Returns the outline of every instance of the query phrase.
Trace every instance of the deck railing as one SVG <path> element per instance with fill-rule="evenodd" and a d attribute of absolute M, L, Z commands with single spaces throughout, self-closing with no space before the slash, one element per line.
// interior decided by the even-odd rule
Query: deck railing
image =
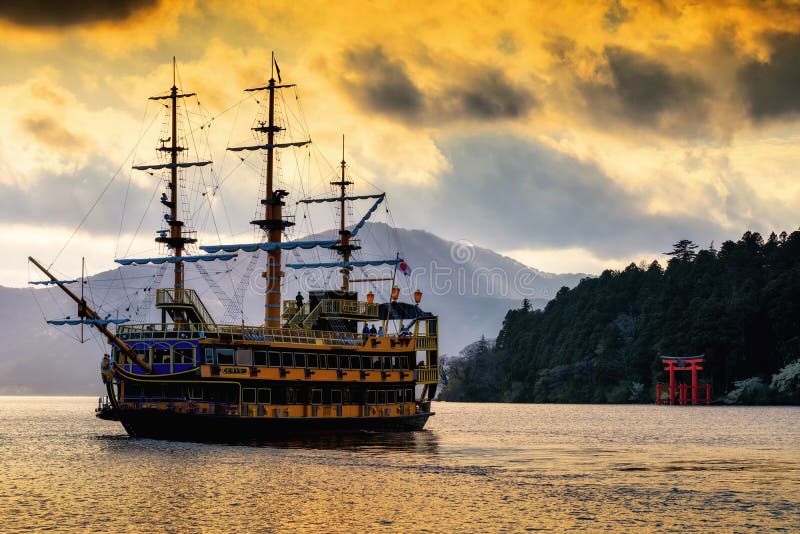
<path fill-rule="evenodd" d="M 156 306 L 182 306 L 189 307 L 195 310 L 202 322 L 208 325 L 214 325 L 214 320 L 210 313 L 200 299 L 195 290 L 191 289 L 163 288 L 158 288 L 156 292 Z"/>
<path fill-rule="evenodd" d="M 439 371 L 438 367 L 418 367 L 415 372 L 416 372 L 416 379 L 417 383 L 422 384 L 439 384 Z"/>
<path fill-rule="evenodd" d="M 140 339 L 197 339 L 230 336 L 235 339 L 284 343 L 320 344 L 342 346 L 363 346 L 370 338 L 358 333 L 299 329 L 295 328 L 268 328 L 257 326 L 227 325 L 192 323 L 171 324 L 155 323 L 127 324 L 117 326 L 117 335 L 124 341 Z M 437 338 L 431 336 L 417 337 L 417 350 L 428 350 L 420 347 L 420 343 L 428 348 L 437 346 Z"/>

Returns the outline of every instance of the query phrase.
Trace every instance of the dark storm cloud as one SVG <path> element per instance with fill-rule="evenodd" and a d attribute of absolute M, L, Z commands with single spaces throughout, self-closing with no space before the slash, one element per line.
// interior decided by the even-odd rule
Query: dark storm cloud
<path fill-rule="evenodd" d="M 485 135 L 445 143 L 443 150 L 453 168 L 441 177 L 437 191 L 428 200 L 424 194 L 426 206 L 419 211 L 432 214 L 433 219 L 430 224 L 448 235 L 467 236 L 494 249 L 583 247 L 600 257 L 615 257 L 667 247 L 677 238 L 689 238 L 705 244 L 726 234 L 718 226 L 701 216 L 673 215 L 653 215 L 644 211 L 649 199 L 620 188 L 597 166 L 560 153 L 546 146 L 508 135 L 496 136 Z"/>
<path fill-rule="evenodd" d="M 345 81 L 347 93 L 359 105 L 369 110 L 391 115 L 410 122 L 422 120 L 435 122 L 466 119 L 493 120 L 510 119 L 524 116 L 539 103 L 530 91 L 511 82 L 502 71 L 491 67 L 466 67 L 461 70 L 460 78 L 452 80 L 434 93 L 425 93 L 415 84 L 405 65 L 401 61 L 388 58 L 381 46 L 348 51 L 345 55 L 345 63 L 349 73 Z"/>
<path fill-rule="evenodd" d="M 765 37 L 773 52 L 765 63 L 754 60 L 743 65 L 738 72 L 737 79 L 745 98 L 750 116 L 757 120 L 771 119 L 800 112 L 800 34 L 786 33 L 774 33 Z"/>
<path fill-rule="evenodd" d="M 153 7 L 158 4 L 158 0 L 7 0 L 0 3 L 0 18 L 21 26 L 44 27 L 62 27 L 96 22 L 123 21 L 129 18 L 138 11 Z"/>
<path fill-rule="evenodd" d="M 597 112 L 609 112 L 631 123 L 652 127 L 678 128 L 682 130 L 701 128 L 708 113 L 709 90 L 700 80 L 687 74 L 674 72 L 665 64 L 637 52 L 620 47 L 606 47 L 605 52 L 612 84 L 593 83 L 582 85 L 582 93 Z"/>
<path fill-rule="evenodd" d="M 21 130 L 29 134 L 41 143 L 51 148 L 62 150 L 76 150 L 81 148 L 83 144 L 83 140 L 77 135 L 72 133 L 62 126 L 55 118 L 41 115 L 23 117 L 20 121 L 20 126 Z"/>
<path fill-rule="evenodd" d="M 612 0 L 608 3 L 608 7 L 603 17 L 605 27 L 613 32 L 622 24 L 629 20 L 630 11 L 622 4 L 621 0 Z"/>
<path fill-rule="evenodd" d="M 371 48 L 363 48 L 346 52 L 345 57 L 346 68 L 355 73 L 354 79 L 347 83 L 347 92 L 357 99 L 357 103 L 371 110 L 391 115 L 416 116 L 423 108 L 423 95 L 410 78 L 403 63 L 389 58 L 379 46 Z"/>

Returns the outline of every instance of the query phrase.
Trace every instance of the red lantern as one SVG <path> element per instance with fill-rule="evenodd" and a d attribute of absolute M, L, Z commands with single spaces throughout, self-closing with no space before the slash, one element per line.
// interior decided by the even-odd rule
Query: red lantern
<path fill-rule="evenodd" d="M 391 299 L 396 301 L 399 297 L 400 293 L 400 289 L 398 286 L 394 286 L 391 291 Z"/>
<path fill-rule="evenodd" d="M 374 298 L 375 298 L 374 294 L 371 290 L 370 292 L 368 292 L 366 296 L 367 300 L 367 302 L 372 303 L 374 302 Z"/>
<path fill-rule="evenodd" d="M 415 303 L 418 304 L 420 303 L 422 298 L 422 294 L 421 290 L 417 289 L 414 293 L 413 295 Z"/>

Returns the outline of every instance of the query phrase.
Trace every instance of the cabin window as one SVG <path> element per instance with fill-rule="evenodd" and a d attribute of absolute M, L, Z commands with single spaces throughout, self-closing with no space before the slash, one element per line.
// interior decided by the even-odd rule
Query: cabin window
<path fill-rule="evenodd" d="M 368 390 L 367 393 L 367 403 L 370 404 L 376 404 L 376 391 L 374 390 Z"/>
<path fill-rule="evenodd" d="M 304 353 L 296 353 L 295 356 L 295 363 L 298 368 L 305 368 L 306 366 L 306 354 Z"/>
<path fill-rule="evenodd" d="M 385 370 L 391 370 L 391 358 L 389 357 L 384 357 L 382 358 L 383 368 Z"/>
<path fill-rule="evenodd" d="M 209 347 L 208 347 L 204 349 L 204 358 L 205 364 L 209 365 L 213 365 L 214 363 L 214 349 Z"/>
<path fill-rule="evenodd" d="M 306 363 L 308 368 L 316 368 L 318 365 L 318 361 L 317 354 L 313 353 L 308 353 L 307 356 L 307 361 Z"/>
<path fill-rule="evenodd" d="M 401 356 L 400 359 L 400 368 L 403 369 L 409 369 L 408 362 L 408 357 L 406 356 Z"/>
<path fill-rule="evenodd" d="M 350 404 L 351 402 L 351 393 L 350 389 L 344 389 L 342 393 L 342 400 L 343 404 Z"/>
<path fill-rule="evenodd" d="M 203 390 L 201 386 L 189 386 L 187 393 L 189 399 L 198 400 L 203 399 Z"/>
<path fill-rule="evenodd" d="M 269 366 L 272 367 L 281 367 L 281 356 L 279 352 L 270 351 L 268 354 L 269 354 Z"/>
<path fill-rule="evenodd" d="M 406 389 L 406 402 L 414 402 L 414 398 L 413 391 L 412 389 Z"/>
<path fill-rule="evenodd" d="M 390 358 L 392 369 L 399 369 L 399 360 L 397 356 L 392 356 Z"/>
<path fill-rule="evenodd" d="M 252 366 L 253 362 L 253 355 L 252 350 L 248 349 L 237 349 L 235 353 L 236 364 L 242 366 Z"/>
<path fill-rule="evenodd" d="M 298 388 L 290 388 L 292 387 L 286 389 L 286 404 L 297 404 L 299 401 L 299 392 Z"/>
<path fill-rule="evenodd" d="M 257 400 L 259 404 L 271 404 L 271 389 L 267 388 L 259 388 L 257 391 Z"/>
<path fill-rule="evenodd" d="M 268 366 L 267 355 L 267 351 L 253 351 L 253 362 L 255 366 L 264 367 Z"/>
<path fill-rule="evenodd" d="M 357 370 L 361 368 L 361 360 L 360 356 L 354 355 L 350 357 L 350 368 L 354 370 Z"/>
<path fill-rule="evenodd" d="M 362 369 L 365 370 L 370 370 L 372 369 L 372 365 L 371 358 L 368 356 L 363 356 L 362 358 L 361 356 L 361 361 Z"/>
<path fill-rule="evenodd" d="M 345 370 L 349 369 L 350 368 L 349 361 L 349 356 L 345 355 L 340 355 L 339 358 L 339 368 Z"/>
<path fill-rule="evenodd" d="M 378 392 L 378 396 L 377 403 L 380 404 L 386 404 L 387 400 L 387 393 L 385 390 L 381 390 L 379 391 Z"/>
<path fill-rule="evenodd" d="M 242 402 L 248 404 L 256 404 L 256 388 L 242 388 Z"/>
<path fill-rule="evenodd" d="M 175 346 L 173 350 L 174 352 L 174 362 L 182 364 L 190 364 L 194 363 L 195 358 L 194 357 L 195 352 L 193 347 L 189 345 L 184 345 L 182 346 Z"/>
<path fill-rule="evenodd" d="M 322 404 L 322 389 L 312 389 L 312 396 L 311 401 L 312 405 L 318 405 Z"/>
<path fill-rule="evenodd" d="M 222 348 L 216 350 L 217 360 L 219 365 L 234 365 L 234 349 L 220 349 Z"/>
<path fill-rule="evenodd" d="M 374 355 L 372 357 L 372 367 L 370 367 L 374 370 L 380 370 L 381 368 L 381 361 L 380 356 Z"/>
<path fill-rule="evenodd" d="M 153 347 L 153 364 L 169 363 L 171 362 L 170 347 L 163 345 L 158 345 Z"/>
<path fill-rule="evenodd" d="M 317 355 L 318 357 L 318 368 L 323 369 L 327 368 L 327 358 L 326 354 L 322 353 Z"/>
<path fill-rule="evenodd" d="M 289 352 L 283 352 L 282 355 L 282 366 L 285 367 L 292 367 L 294 366 L 293 357 L 293 353 Z"/>
<path fill-rule="evenodd" d="M 340 390 L 331 390 L 331 404 L 337 405 L 341 405 L 342 403 L 342 391 Z"/>

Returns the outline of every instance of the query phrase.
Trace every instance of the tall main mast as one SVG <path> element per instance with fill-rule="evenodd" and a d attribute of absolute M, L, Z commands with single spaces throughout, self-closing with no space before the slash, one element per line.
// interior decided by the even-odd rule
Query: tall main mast
<path fill-rule="evenodd" d="M 282 208 L 285 204 L 282 199 L 289 193 L 281 189 L 274 189 L 275 149 L 291 146 L 301 146 L 308 143 L 308 141 L 275 144 L 275 134 L 284 129 L 275 123 L 275 90 L 294 86 L 290 84 L 275 83 L 274 74 L 276 63 L 273 52 L 272 59 L 272 68 L 273 74 L 269 80 L 267 86 L 248 90 L 253 91 L 268 89 L 268 122 L 252 128 L 255 132 L 267 133 L 267 145 L 251 147 L 243 147 L 228 150 L 253 149 L 266 149 L 267 159 L 265 197 L 260 201 L 264 208 L 264 218 L 250 223 L 258 226 L 267 233 L 267 242 L 271 244 L 281 244 L 283 230 L 295 224 L 283 218 Z M 279 328 L 281 324 L 281 279 L 283 275 L 281 268 L 282 251 L 279 245 L 267 248 L 266 268 L 262 275 L 265 279 L 265 304 L 264 325 L 268 328 Z M 278 75 L 280 83 L 280 70 Z"/>

